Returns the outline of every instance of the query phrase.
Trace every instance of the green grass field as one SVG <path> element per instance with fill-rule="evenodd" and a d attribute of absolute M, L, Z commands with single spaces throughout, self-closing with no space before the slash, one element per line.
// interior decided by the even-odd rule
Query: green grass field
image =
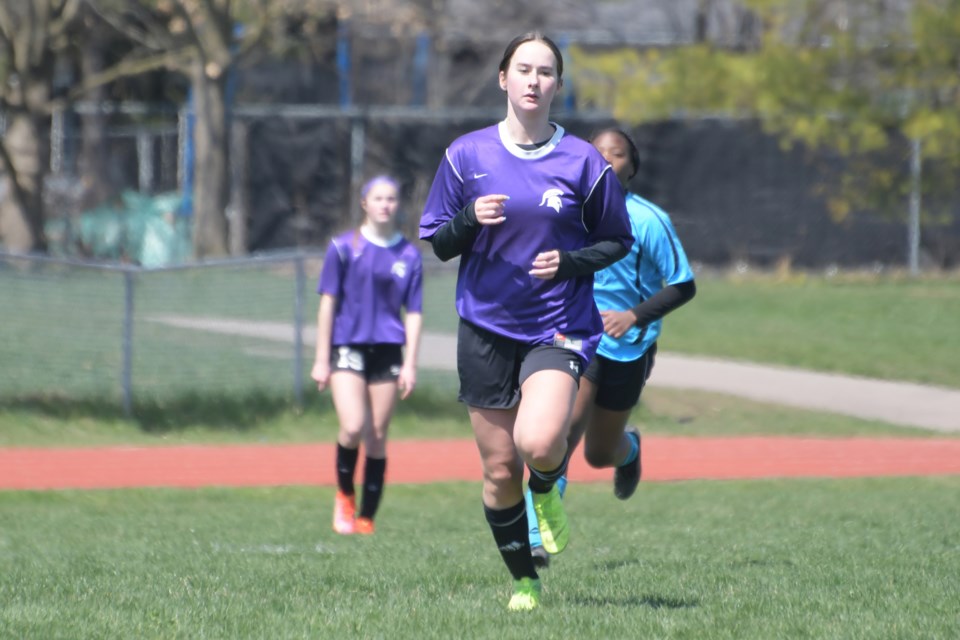
<path fill-rule="evenodd" d="M 337 537 L 329 530 L 331 488 L 0 492 L 0 638 L 497 638 L 960 638 L 956 601 L 960 588 L 960 477 L 844 480 L 647 483 L 627 504 L 615 501 L 607 484 L 573 485 L 568 500 L 574 534 L 570 548 L 545 574 L 544 608 L 531 614 L 507 614 L 509 582 L 481 515 L 478 484 L 389 485 L 374 538 Z M 329 397 L 308 391 L 304 411 L 293 410 L 289 391 L 290 363 L 274 346 L 255 339 L 205 336 L 137 321 L 135 370 L 152 392 L 138 402 L 135 420 L 126 419 L 116 401 L 118 280 L 67 274 L 71 287 L 47 273 L 30 282 L 0 277 L 0 296 L 24 303 L 0 317 L 0 361 L 27 363 L 24 373 L 0 375 L 0 446 L 70 446 L 332 441 L 337 428 Z M 797 276 L 788 279 L 703 277 L 695 301 L 669 318 L 662 349 L 960 387 L 960 280 L 876 278 L 821 279 Z M 705 393 L 650 388 L 634 417 L 649 434 L 697 435 L 944 436 L 928 432 Z M 144 314 L 170 312 L 275 321 L 289 319 L 290 273 L 276 271 L 158 280 L 138 302 Z M 419 391 L 399 409 L 391 430 L 393 438 L 470 438 L 464 408 L 455 401 L 455 375 L 424 370 Z M 426 318 L 430 331 L 452 330 L 452 279 L 439 277 L 427 292 L 437 306 Z M 260 291 L 260 304 L 250 304 L 250 291 Z"/>
<path fill-rule="evenodd" d="M 689 305 L 668 317 L 661 348 L 679 352 L 761 362 L 893 380 L 904 380 L 960 388 L 960 367 L 956 366 L 960 351 L 960 281 L 957 277 L 921 280 L 845 276 L 829 279 L 799 275 L 785 280 L 771 277 L 698 279 L 698 295 Z"/>
<path fill-rule="evenodd" d="M 960 278 L 837 277 L 832 279 L 800 275 L 787 278 L 704 275 L 698 279 L 698 297 L 668 318 L 660 346 L 662 350 L 941 385 L 960 389 L 960 322 Z M 295 289 L 289 269 L 245 269 L 152 273 L 135 276 L 132 381 L 136 401 L 174 403 L 183 395 L 269 392 L 291 401 L 294 388 L 293 346 L 251 336 L 225 335 L 167 326 L 155 320 L 160 315 L 227 318 L 251 321 L 293 323 Z M 18 364 L 0 371 L 0 403 L 44 396 L 75 402 L 104 401 L 120 406 L 123 356 L 123 279 L 118 273 L 50 272 L 20 274 L 0 270 L 0 299 L 17 303 L 0 307 L 0 362 Z M 425 327 L 431 331 L 453 333 L 456 323 L 453 300 L 454 273 L 430 274 L 425 282 Z M 304 322 L 313 327 L 317 301 L 310 278 L 305 285 Z M 300 375 L 307 380 L 314 352 L 305 345 Z"/>
<path fill-rule="evenodd" d="M 570 547 L 544 573 L 544 607 L 531 614 L 508 614 L 509 580 L 481 517 L 478 485 L 389 486 L 373 538 L 338 537 L 329 530 L 330 489 L 152 490 L 0 494 L 0 638 L 329 638 L 334 639 L 511 638 L 731 638 L 956 638 L 960 633 L 956 596 L 960 591 L 960 478 L 663 483 L 644 485 L 631 502 L 619 503 L 606 485 L 572 485 L 567 501 L 574 531 Z"/>
<path fill-rule="evenodd" d="M 180 444 L 332 442 L 336 438 L 337 420 L 328 394 L 320 395 L 313 391 L 303 412 L 293 411 L 285 400 L 269 397 L 187 399 L 178 404 L 153 406 L 134 420 L 124 418 L 119 409 L 99 405 L 85 406 L 39 401 L 0 406 L 0 446 L 110 446 L 123 445 L 156 446 Z M 716 394 L 650 387 L 644 393 L 644 401 L 631 418 L 649 434 L 687 436 L 770 435 L 836 437 L 852 436 L 939 437 L 960 437 L 960 434 L 943 433 L 826 413 L 754 402 Z M 392 439 L 436 439 L 472 437 L 464 406 L 455 401 L 455 389 L 445 393 L 429 388 L 419 389 L 407 402 L 400 403 L 391 425 Z"/>
<path fill-rule="evenodd" d="M 686 306 L 668 316 L 660 343 L 661 350 L 774 364 L 887 379 L 920 382 L 960 388 L 960 321 L 960 275 L 915 279 L 893 276 L 844 275 L 831 278 L 800 274 L 784 277 L 769 275 L 736 276 L 709 274 L 697 277 L 697 296 Z M 456 320 L 451 314 L 438 313 L 425 316 L 426 327 L 439 331 L 454 332 Z M 440 300 L 453 299 L 453 276 L 432 280 L 431 289 Z"/>
<path fill-rule="evenodd" d="M 306 419 L 293 409 L 294 387 L 293 348 L 256 337 L 222 335 L 164 326 L 150 319 L 159 314 L 220 317 L 290 323 L 293 316 L 293 276 L 289 267 L 149 273 L 136 275 L 133 369 L 135 421 L 125 420 L 120 409 L 123 276 L 86 271 L 47 269 L 28 273 L 0 272 L 0 299 L 18 301 L 0 308 L 0 362 L 19 364 L 0 371 L 0 444 L 50 444 L 113 443 L 142 438 L 297 440 L 328 437 L 329 404 L 316 400 L 308 382 L 313 350 L 305 346 L 300 374 L 306 386 Z M 892 276 L 847 275 L 828 278 L 797 274 L 786 277 L 709 274 L 698 277 L 698 297 L 668 318 L 660 347 L 666 351 L 722 357 L 891 379 L 900 379 L 960 388 L 960 296 L 960 279 L 956 275 L 915 279 Z M 724 401 L 704 393 L 673 394 L 650 390 L 647 404 L 674 407 L 643 419 L 669 431 L 696 429 L 723 432 L 849 433 L 888 427 L 775 408 L 721 411 L 709 408 Z M 462 431 L 462 410 L 448 406 L 457 384 L 450 372 L 421 371 L 421 393 L 429 399 L 415 406 L 412 421 L 428 416 L 425 431 L 442 435 Z M 427 279 L 425 322 L 429 331 L 452 332 L 457 322 L 452 308 L 454 274 L 430 273 Z M 304 315 L 308 324 L 313 322 L 312 274 L 307 276 Z M 402 410 L 396 434 L 409 433 Z"/>
<path fill-rule="evenodd" d="M 336 425 L 328 395 L 319 397 L 308 383 L 313 351 L 304 348 L 304 411 L 293 408 L 292 348 L 272 341 L 165 327 L 148 319 L 158 313 L 289 322 L 292 316 L 292 276 L 289 269 L 247 269 L 144 274 L 137 286 L 134 358 L 135 419 L 126 419 L 119 403 L 121 276 L 80 271 L 19 275 L 0 273 L 0 295 L 23 303 L 0 312 L 0 361 L 24 363 L 24 368 L 0 370 L 0 446 L 65 446 L 207 442 L 289 442 L 333 439 Z M 960 311 L 960 277 L 911 278 L 846 275 L 830 279 L 805 275 L 736 277 L 713 274 L 698 278 L 698 297 L 668 318 L 660 347 L 666 351 L 724 357 L 892 379 L 902 379 L 960 388 Z M 919 431 L 850 418 L 760 404 L 706 393 L 659 389 L 650 387 L 635 418 L 651 433 L 696 434 L 927 435 Z M 469 437 L 462 407 L 456 403 L 456 376 L 448 372 L 423 370 L 415 398 L 398 409 L 393 437 Z M 456 320 L 452 307 L 454 275 L 431 273 L 427 280 L 425 320 L 429 331 L 453 332 Z M 304 314 L 312 319 L 314 299 L 311 293 Z"/>

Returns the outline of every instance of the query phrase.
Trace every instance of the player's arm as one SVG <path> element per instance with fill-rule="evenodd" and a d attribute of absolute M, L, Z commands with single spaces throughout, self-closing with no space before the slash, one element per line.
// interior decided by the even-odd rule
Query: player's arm
<path fill-rule="evenodd" d="M 664 283 L 664 287 L 648 299 L 634 306 L 631 311 L 635 317 L 634 325 L 643 327 L 665 316 L 690 301 L 696 295 L 696 287 L 693 274 L 684 249 L 669 217 L 664 213 L 655 212 L 647 232 L 643 234 L 641 240 L 644 252 L 652 258 Z"/>
<path fill-rule="evenodd" d="M 440 226 L 429 240 L 437 257 L 444 261 L 451 259 L 467 251 L 472 247 L 477 235 L 482 227 L 498 225 L 505 221 L 504 208 L 508 196 L 501 194 L 492 194 L 479 197 L 460 210 L 451 218 Z"/>
<path fill-rule="evenodd" d="M 417 379 L 416 375 L 420 348 L 422 329 L 423 277 L 422 260 L 418 252 L 412 265 L 410 282 L 407 288 L 404 304 L 406 312 L 404 320 L 405 334 L 404 358 L 398 381 L 398 386 L 402 399 L 406 399 L 415 388 Z"/>
<path fill-rule="evenodd" d="M 428 238 L 435 254 L 441 261 L 447 261 L 462 254 L 472 246 L 480 227 L 475 211 L 475 203 L 471 202 L 461 209 L 446 222 L 439 227 L 432 236 Z"/>
<path fill-rule="evenodd" d="M 677 308 L 687 303 L 695 294 L 696 290 L 694 280 L 684 282 L 666 286 L 648 299 L 630 309 L 622 310 L 605 310 L 600 312 L 604 323 L 604 332 L 614 338 L 620 339 L 632 326 L 644 327 L 653 322 L 660 319 Z"/>
<path fill-rule="evenodd" d="M 629 248 L 624 246 L 619 240 L 600 240 L 594 244 L 575 251 L 559 251 L 559 264 L 555 278 L 564 279 L 590 275 L 615 263 L 628 254 Z"/>
<path fill-rule="evenodd" d="M 664 213 L 651 210 L 646 224 L 635 228 L 641 248 L 641 254 L 651 259 L 656 266 L 658 279 L 665 285 L 647 300 L 642 300 L 634 307 L 621 311 L 610 310 L 601 312 L 605 332 L 617 339 L 634 326 L 642 328 L 660 319 L 690 301 L 697 294 L 694 276 L 683 248 L 668 216 Z M 635 277 L 641 277 L 638 272 Z"/>
<path fill-rule="evenodd" d="M 336 298 L 329 294 L 321 294 L 317 318 L 317 330 L 315 360 L 311 376 L 317 383 L 319 391 L 323 391 L 329 382 L 330 374 L 330 361 L 332 330 Z"/>
<path fill-rule="evenodd" d="M 317 336 L 314 367 L 310 376 L 316 381 L 320 391 L 324 390 L 329 382 L 330 372 L 330 357 L 333 326 L 336 306 L 338 298 L 342 295 L 346 259 L 342 254 L 336 240 L 331 240 L 327 248 L 322 267 L 317 290 L 320 295 L 320 300 L 317 315 Z"/>
<path fill-rule="evenodd" d="M 668 285 L 646 300 L 633 307 L 630 311 L 635 316 L 634 325 L 642 327 L 662 318 L 691 300 L 696 295 L 696 287 L 694 279 L 674 284 Z"/>
<path fill-rule="evenodd" d="M 625 195 L 613 171 L 607 168 L 598 179 L 584 205 L 584 220 L 591 227 L 589 244 L 581 249 L 570 251 L 558 251 L 558 263 L 555 276 L 559 280 L 591 275 L 615 263 L 628 254 L 634 239 L 631 233 L 628 215 L 625 204 Z"/>
<path fill-rule="evenodd" d="M 401 399 L 407 399 L 416 386 L 416 373 L 422 330 L 422 314 L 418 312 L 408 312 L 404 319 L 406 339 L 404 350 L 404 358 L 398 382 Z"/>
<path fill-rule="evenodd" d="M 436 256 L 443 261 L 447 261 L 466 252 L 471 248 L 480 228 L 476 207 L 477 203 L 464 197 L 463 182 L 456 152 L 448 148 L 438 168 L 426 200 L 420 223 L 419 239 L 429 241 Z"/>

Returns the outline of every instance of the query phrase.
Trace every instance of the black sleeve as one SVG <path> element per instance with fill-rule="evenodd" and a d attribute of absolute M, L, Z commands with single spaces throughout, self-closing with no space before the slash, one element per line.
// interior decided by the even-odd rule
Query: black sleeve
<path fill-rule="evenodd" d="M 696 293 L 695 281 L 691 280 L 684 282 L 667 286 L 655 294 L 649 299 L 632 308 L 632 310 L 637 317 L 636 326 L 643 327 L 657 320 L 690 301 Z"/>
<path fill-rule="evenodd" d="M 461 254 L 472 246 L 480 227 L 477 220 L 473 202 L 471 202 L 440 227 L 430 239 L 435 254 L 441 261 L 447 261 Z"/>
<path fill-rule="evenodd" d="M 555 279 L 568 279 L 592 274 L 615 263 L 629 253 L 629 247 L 617 240 L 602 240 L 592 245 L 578 250 L 566 252 L 560 251 L 560 262 Z"/>

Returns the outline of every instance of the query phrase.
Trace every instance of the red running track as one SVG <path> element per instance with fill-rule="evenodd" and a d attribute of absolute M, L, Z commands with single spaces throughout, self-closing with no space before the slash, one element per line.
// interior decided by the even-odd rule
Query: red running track
<path fill-rule="evenodd" d="M 150 487 L 334 485 L 334 447 L 331 443 L 298 445 L 260 445 L 92 448 L 82 449 L 16 448 L 0 449 L 0 490 L 92 489 Z M 846 477 L 960 475 L 960 439 L 731 437 L 722 438 L 646 437 L 643 441 L 643 477 L 646 482 L 700 479 L 746 479 L 803 477 Z M 395 483 L 421 483 L 451 481 L 478 481 L 482 478 L 479 457 L 473 440 L 421 441 L 398 440 L 389 442 L 388 481 Z M 576 482 L 610 481 L 612 471 L 591 469 L 578 451 L 571 463 L 569 477 Z"/>

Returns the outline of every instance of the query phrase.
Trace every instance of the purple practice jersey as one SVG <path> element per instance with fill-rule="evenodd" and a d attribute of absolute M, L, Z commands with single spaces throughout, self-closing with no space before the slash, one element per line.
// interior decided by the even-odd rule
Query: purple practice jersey
<path fill-rule="evenodd" d="M 369 234 L 362 227 L 360 231 L 349 231 L 332 239 L 326 253 L 318 287 L 318 293 L 332 295 L 336 300 L 331 342 L 333 346 L 368 344 L 405 344 L 405 330 L 401 311 L 420 313 L 422 309 L 422 258 L 415 246 L 398 233 L 386 244 Z"/>
<path fill-rule="evenodd" d="M 447 150 L 428 195 L 420 226 L 420 238 L 429 239 L 462 208 L 482 195 L 504 194 L 510 197 L 505 203 L 505 220 L 501 225 L 481 226 L 473 246 L 461 255 L 456 294 L 456 308 L 461 318 L 495 333 L 529 344 L 558 343 L 557 334 L 565 345 L 582 343 L 583 349 L 573 348 L 589 360 L 604 326 L 593 300 L 593 276 L 544 280 L 529 275 L 536 254 L 550 250 L 575 251 L 603 240 L 617 240 L 627 248 L 633 242 L 622 189 L 611 167 L 591 144 L 567 133 L 559 125 L 549 142 L 533 150 L 525 150 L 510 141 L 505 122 L 458 137 Z"/>

